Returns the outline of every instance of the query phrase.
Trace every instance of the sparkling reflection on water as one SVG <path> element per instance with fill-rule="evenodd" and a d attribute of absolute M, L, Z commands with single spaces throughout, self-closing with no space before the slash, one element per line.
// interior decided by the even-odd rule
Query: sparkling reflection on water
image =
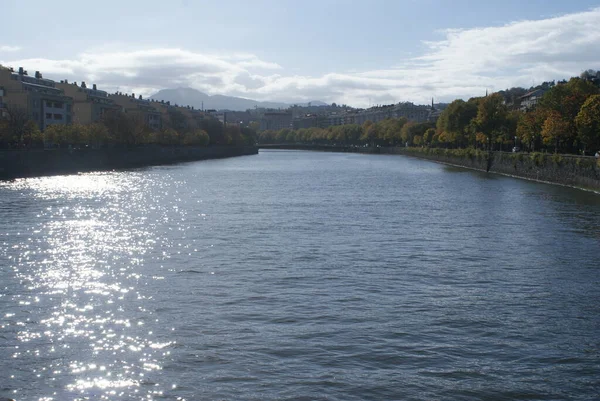
<path fill-rule="evenodd" d="M 142 393 L 160 395 L 160 391 L 140 390 L 149 372 L 160 370 L 160 361 L 167 355 L 172 341 L 160 341 L 144 326 L 148 320 L 159 321 L 153 311 L 145 309 L 145 303 L 150 297 L 139 289 L 147 279 L 158 280 L 162 277 L 144 277 L 140 269 L 149 248 L 163 240 L 152 236 L 153 222 L 149 221 L 144 209 L 160 208 L 144 195 L 143 188 L 148 185 L 141 173 L 117 173 L 113 174 L 93 174 L 20 180 L 3 186 L 10 198 L 2 202 L 4 259 L 3 278 L 12 276 L 2 295 L 2 306 L 10 309 L 3 320 L 3 339 L 8 341 L 6 350 L 13 349 L 9 368 L 15 370 L 10 382 L 4 382 L 19 397 L 19 387 L 31 387 L 31 381 L 37 381 L 38 391 L 48 395 L 39 399 L 62 399 L 79 396 L 106 399 L 119 395 Z"/>
<path fill-rule="evenodd" d="M 0 184 L 0 395 L 25 400 L 106 399 L 114 400 L 279 399 L 594 399 L 600 395 L 600 305 L 598 256 L 600 252 L 600 197 L 596 194 L 443 167 L 432 163 L 399 157 L 270 151 L 254 156 L 132 171 L 27 179 Z"/>

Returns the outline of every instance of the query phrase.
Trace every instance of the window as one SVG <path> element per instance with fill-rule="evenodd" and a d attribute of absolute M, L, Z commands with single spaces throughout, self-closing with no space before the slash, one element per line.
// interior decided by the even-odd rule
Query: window
<path fill-rule="evenodd" d="M 52 114 L 50 113 L 46 113 L 46 119 L 52 119 Z"/>
<path fill-rule="evenodd" d="M 71 110 L 71 105 L 69 104 L 67 104 L 66 109 L 67 112 L 70 112 Z"/>
<path fill-rule="evenodd" d="M 51 108 L 52 106 L 52 102 L 46 101 L 46 107 L 47 107 Z"/>
<path fill-rule="evenodd" d="M 4 89 L 2 88 L 0 88 L 0 97 L 4 96 Z"/>
<path fill-rule="evenodd" d="M 61 114 L 54 114 L 54 119 L 57 120 L 61 120 L 63 119 L 63 115 Z"/>
<path fill-rule="evenodd" d="M 54 106 L 56 108 L 61 108 L 63 107 L 62 103 L 56 103 L 55 101 Z"/>

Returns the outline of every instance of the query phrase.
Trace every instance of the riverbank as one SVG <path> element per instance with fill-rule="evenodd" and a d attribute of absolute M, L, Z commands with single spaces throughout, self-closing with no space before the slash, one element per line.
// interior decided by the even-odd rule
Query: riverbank
<path fill-rule="evenodd" d="M 20 150 L 0 150 L 0 179 L 8 179 L 39 176 L 67 174 L 86 172 L 133 168 L 193 161 L 257 154 L 259 148 L 252 146 L 218 146 L 202 147 L 180 146 L 141 146 L 130 148 L 118 148 L 96 149 L 87 148 L 79 149 L 42 149 Z"/>
<path fill-rule="evenodd" d="M 378 147 L 345 146 L 326 145 L 310 144 L 266 144 L 264 145 L 259 145 L 259 148 L 267 150 L 269 149 L 286 150 L 303 150 L 314 151 L 337 152 L 360 153 L 366 153 L 373 154 L 380 153 Z"/>
<path fill-rule="evenodd" d="M 258 145 L 262 149 L 310 150 L 315 151 L 342 152 L 377 154 L 390 154 L 410 156 L 455 166 L 531 180 L 580 188 L 587 190 L 600 191 L 600 162 L 593 157 L 586 157 L 573 155 L 534 153 L 487 152 L 473 149 L 454 149 L 403 147 L 377 147 L 343 146 L 298 144 L 274 144 L 270 145 Z"/>
<path fill-rule="evenodd" d="M 411 148 L 397 147 L 380 148 L 380 154 L 398 154 L 430 160 L 446 164 L 536 181 L 575 187 L 588 190 L 600 191 L 600 162 L 593 157 L 587 157 L 572 155 L 529 153 L 487 152 L 470 149 Z"/>

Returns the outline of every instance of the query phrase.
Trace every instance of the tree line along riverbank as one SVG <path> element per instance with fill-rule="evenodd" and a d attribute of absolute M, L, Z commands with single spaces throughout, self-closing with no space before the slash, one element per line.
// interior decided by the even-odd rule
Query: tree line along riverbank
<path fill-rule="evenodd" d="M 600 149 L 600 90 L 597 82 L 579 78 L 572 78 L 567 82 L 547 85 L 547 90 L 537 103 L 526 109 L 512 109 L 505 96 L 496 93 L 483 97 L 475 97 L 466 101 L 456 100 L 443 110 L 436 122 L 412 122 L 404 118 L 388 119 L 377 122 L 367 121 L 361 125 L 352 124 L 323 128 L 315 127 L 295 130 L 287 129 L 260 132 L 258 140 L 262 144 L 302 143 L 315 145 L 374 146 L 386 147 L 402 145 L 407 146 L 450 149 L 478 149 L 492 151 L 508 151 L 516 147 L 532 152 L 546 152 L 585 155 L 592 155 Z"/>
<path fill-rule="evenodd" d="M 50 125 L 42 132 L 34 121 L 29 120 L 26 112 L 17 108 L 9 108 L 7 118 L 0 120 L 0 149 L 27 149 L 84 147 L 99 148 L 114 148 L 152 145 L 169 146 L 252 146 L 256 143 L 257 135 L 254 129 L 231 124 L 226 125 L 214 118 L 200 118 L 195 120 L 185 117 L 181 111 L 174 109 L 169 111 L 163 122 L 161 129 L 152 129 L 139 114 L 127 113 L 120 111 L 107 111 L 99 121 L 89 124 L 58 124 Z"/>
<path fill-rule="evenodd" d="M 169 111 L 162 129 L 151 129 L 139 115 L 116 111 L 107 112 L 100 121 L 90 124 L 57 124 L 48 126 L 42 133 L 34 121 L 28 120 L 27 113 L 22 113 L 17 109 L 11 109 L 7 119 L 0 120 L 0 179 L 118 169 L 245 155 L 259 153 L 255 145 L 257 138 L 256 132 L 252 129 L 235 125 L 225 125 L 214 117 L 191 120 L 175 109 Z"/>

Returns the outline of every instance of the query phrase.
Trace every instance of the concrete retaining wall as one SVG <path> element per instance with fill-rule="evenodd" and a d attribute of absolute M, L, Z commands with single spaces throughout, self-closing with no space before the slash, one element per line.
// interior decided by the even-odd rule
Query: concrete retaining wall
<path fill-rule="evenodd" d="M 43 149 L 21 150 L 0 150 L 0 178 L 2 179 L 96 171 L 131 168 L 219 158 L 257 154 L 259 149 L 250 146 L 246 147 L 221 146 L 207 147 L 188 147 L 180 146 L 174 147 L 145 146 L 127 149 L 123 148 L 97 149 Z"/>
<path fill-rule="evenodd" d="M 486 171 L 489 163 L 489 171 L 523 178 L 595 190 L 600 190 L 600 161 L 592 157 L 585 157 L 570 155 L 559 155 L 535 153 L 518 153 L 496 152 L 489 153 L 481 151 L 409 148 L 381 148 L 381 153 L 394 154 L 400 154 Z"/>

